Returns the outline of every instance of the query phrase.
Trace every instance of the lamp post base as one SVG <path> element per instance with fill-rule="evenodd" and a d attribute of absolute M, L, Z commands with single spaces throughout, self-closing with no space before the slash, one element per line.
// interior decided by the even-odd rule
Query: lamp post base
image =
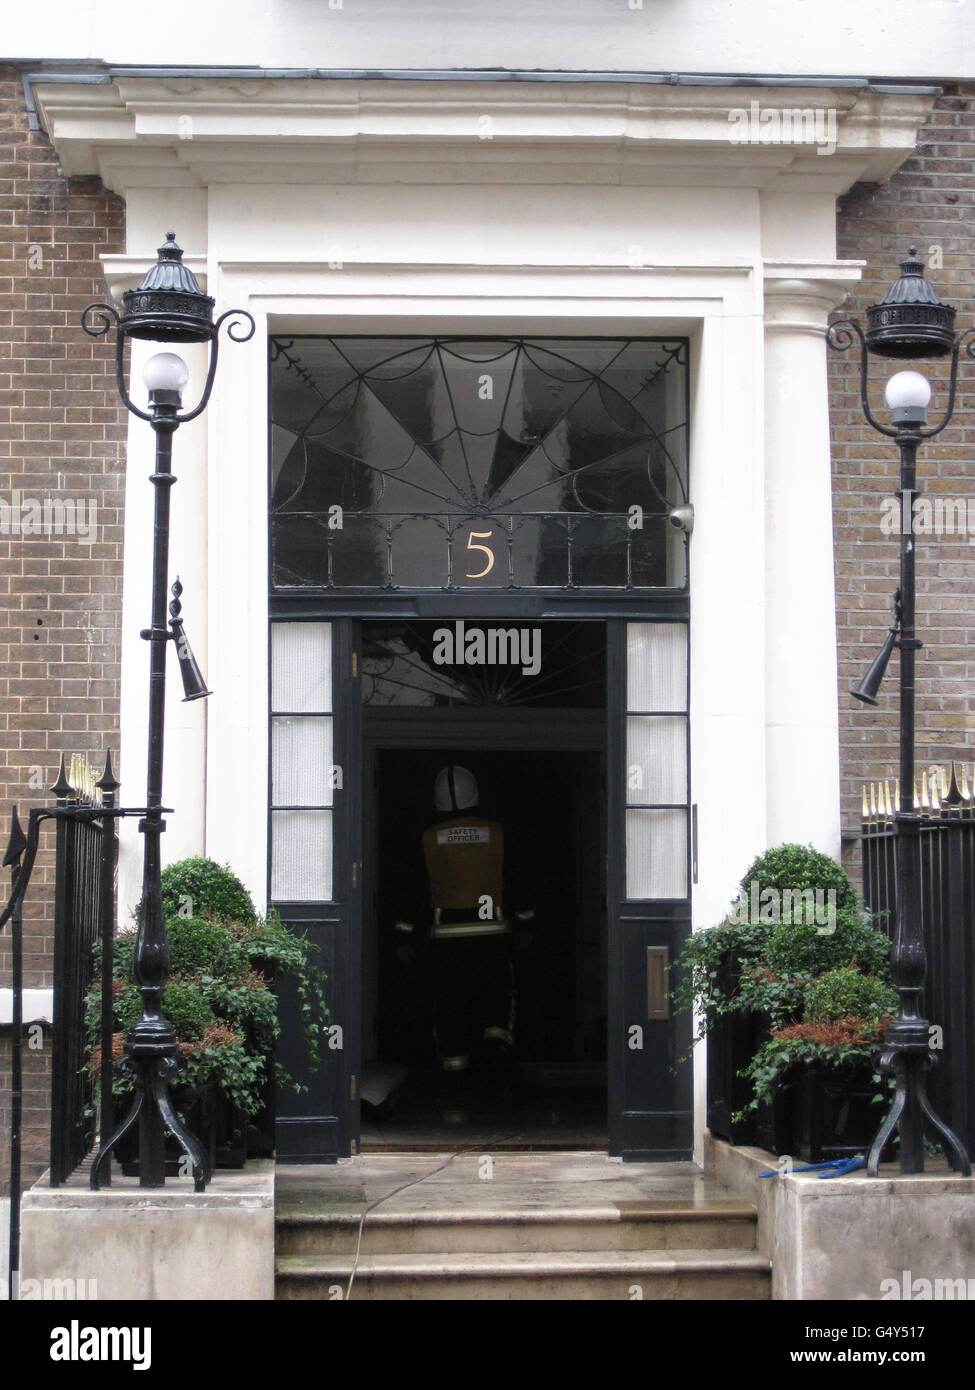
<path fill-rule="evenodd" d="M 90 1185 L 93 1190 L 98 1190 L 115 1146 L 139 1121 L 140 1127 L 140 1187 L 162 1187 L 165 1182 L 165 1167 L 163 1147 L 164 1132 L 167 1128 L 175 1137 L 184 1154 L 191 1161 L 195 1192 L 203 1192 L 211 1175 L 204 1151 L 198 1140 L 190 1134 L 176 1116 L 167 1086 L 178 1069 L 178 1053 L 172 1043 L 163 1052 L 139 1057 L 127 1052 L 127 1063 L 137 1074 L 136 1093 L 128 1113 L 110 1137 L 101 1145 L 91 1169 Z"/>
<path fill-rule="evenodd" d="M 927 1120 L 942 1139 L 952 1168 L 962 1176 L 971 1177 L 971 1164 L 965 1147 L 951 1129 L 941 1120 L 932 1107 L 926 1091 L 927 1072 L 932 1060 L 927 1045 L 910 1044 L 905 1047 L 889 1048 L 881 1055 L 880 1069 L 882 1073 L 892 1073 L 896 1081 L 895 1095 L 889 1112 L 873 1141 L 867 1159 L 867 1176 L 878 1177 L 881 1154 L 896 1130 L 900 1132 L 900 1172 L 905 1175 L 924 1173 L 923 1120 Z"/>

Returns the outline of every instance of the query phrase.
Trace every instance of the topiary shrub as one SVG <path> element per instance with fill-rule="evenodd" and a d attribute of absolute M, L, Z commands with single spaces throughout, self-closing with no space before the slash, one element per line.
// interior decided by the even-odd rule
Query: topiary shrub
<path fill-rule="evenodd" d="M 756 884 L 758 897 L 767 888 L 778 892 L 812 890 L 825 892 L 835 891 L 837 911 L 848 909 L 855 911 L 858 906 L 857 893 L 848 875 L 841 865 L 827 855 L 808 845 L 786 844 L 769 849 L 758 855 L 741 879 L 741 890 L 750 900 L 752 882 Z"/>
<path fill-rule="evenodd" d="M 885 981 L 876 977 L 860 973 L 857 969 L 846 967 L 827 972 L 811 983 L 805 992 L 804 1022 L 814 1024 L 835 1022 L 847 1018 L 873 1022 L 894 1016 L 898 1011 L 898 993 Z"/>
<path fill-rule="evenodd" d="M 192 976 L 201 973 L 208 975 L 232 978 L 243 974 L 249 969 L 250 963 L 245 947 L 220 923 L 199 917 L 176 917 L 167 920 L 167 934 L 169 942 L 172 974 Z"/>
<path fill-rule="evenodd" d="M 252 900 L 241 882 L 228 866 L 220 866 L 208 857 L 196 856 L 184 859 L 163 869 L 161 876 L 163 907 L 167 922 L 174 917 L 212 917 L 229 920 L 252 922 L 257 916 Z"/>
<path fill-rule="evenodd" d="M 762 958 L 769 971 L 779 976 L 816 975 L 848 965 L 855 958 L 861 973 L 887 976 L 889 945 L 887 938 L 858 907 L 837 909 L 835 921 L 830 928 L 803 922 L 780 922 L 771 926 L 763 949 Z"/>
<path fill-rule="evenodd" d="M 758 855 L 741 878 L 739 894 L 722 924 L 690 935 L 676 964 L 676 981 L 671 997 L 678 1008 L 696 1008 L 702 1021 L 696 1038 L 704 1037 L 716 1020 L 727 1013 L 768 1013 L 775 1024 L 801 1012 L 804 983 L 822 971 L 848 964 L 854 956 L 865 972 L 885 975 L 888 946 L 886 936 L 872 925 L 859 904 L 853 884 L 840 864 L 810 846 L 783 844 Z M 821 923 L 801 915 L 796 894 L 806 894 L 809 905 L 815 907 L 817 893 L 823 906 L 836 907 L 832 930 L 821 930 Z M 792 903 L 795 909 L 787 922 L 777 908 Z"/>
<path fill-rule="evenodd" d="M 694 1006 L 700 1021 L 695 1041 L 709 1034 L 726 1015 L 750 1016 L 754 1026 L 755 1050 L 747 1064 L 735 1056 L 736 1075 L 751 1083 L 752 1099 L 731 1117 L 733 1124 L 793 1082 L 796 1067 L 816 1066 L 844 1071 L 854 1063 L 874 1062 L 881 1043 L 884 1019 L 896 1013 L 899 999 L 889 985 L 888 939 L 869 917 L 843 867 L 813 847 L 787 843 L 759 854 L 742 877 L 739 894 L 721 925 L 690 936 L 677 963 L 677 982 L 670 996 L 679 1007 Z M 810 994 L 817 1017 L 805 1017 Z"/>

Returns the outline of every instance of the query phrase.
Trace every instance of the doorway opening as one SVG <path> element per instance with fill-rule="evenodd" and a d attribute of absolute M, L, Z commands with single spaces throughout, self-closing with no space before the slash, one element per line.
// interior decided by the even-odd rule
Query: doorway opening
<path fill-rule="evenodd" d="M 475 1146 L 491 1149 L 605 1148 L 607 1136 L 606 1056 L 607 974 L 605 807 L 605 624 L 535 622 L 537 671 L 432 660 L 438 637 L 448 628 L 461 643 L 478 624 L 469 623 L 463 633 L 453 623 L 363 624 L 364 820 L 362 1150 Z M 474 942 L 438 937 L 429 851 L 424 848 L 424 832 L 466 820 L 501 830 L 503 901 L 489 908 L 506 930 Z M 469 772 L 477 802 L 435 805 L 437 778 L 447 766 Z"/>

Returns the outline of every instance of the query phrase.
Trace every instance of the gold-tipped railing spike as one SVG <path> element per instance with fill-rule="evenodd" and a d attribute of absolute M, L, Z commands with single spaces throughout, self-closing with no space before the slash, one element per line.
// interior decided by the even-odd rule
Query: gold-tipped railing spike
<path fill-rule="evenodd" d="M 70 790 L 74 794 L 70 798 L 90 805 L 94 804 L 96 797 L 96 773 L 85 753 L 73 753 L 70 758 L 67 780 Z"/>
<path fill-rule="evenodd" d="M 875 785 L 872 781 L 869 785 L 870 807 L 870 819 L 874 821 L 877 817 L 877 812 L 876 789 Z"/>
<path fill-rule="evenodd" d="M 963 804 L 968 804 L 971 800 L 966 768 L 963 762 L 960 765 L 960 781 L 959 788 Z"/>
<path fill-rule="evenodd" d="M 889 780 L 885 780 L 883 784 L 884 794 L 884 819 L 890 822 L 893 818 L 893 808 L 891 798 L 891 789 Z"/>
<path fill-rule="evenodd" d="M 866 783 L 861 785 L 862 803 L 862 810 L 861 814 L 862 820 L 865 823 L 869 821 L 869 812 Z"/>
<path fill-rule="evenodd" d="M 928 794 L 928 788 L 927 779 L 922 772 L 920 779 L 920 809 L 925 812 L 930 810 L 930 804 Z"/>
<path fill-rule="evenodd" d="M 81 776 L 80 755 L 76 753 L 71 753 L 69 764 L 68 780 L 70 788 L 69 800 L 76 801 L 81 799 Z"/>
<path fill-rule="evenodd" d="M 938 768 L 932 768 L 930 778 L 930 792 L 931 808 L 932 814 L 940 815 L 942 808 L 938 772 Z"/>
<path fill-rule="evenodd" d="M 922 808 L 919 800 L 918 793 L 917 779 L 916 776 L 913 780 L 913 810 L 918 811 Z"/>

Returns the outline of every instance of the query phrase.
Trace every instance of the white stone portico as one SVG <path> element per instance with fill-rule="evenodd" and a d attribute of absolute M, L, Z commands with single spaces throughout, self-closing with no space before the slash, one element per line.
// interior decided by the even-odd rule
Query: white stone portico
<path fill-rule="evenodd" d="M 838 855 L 840 842 L 835 620 L 825 346 L 826 317 L 860 276 L 859 264 L 835 259 L 835 198 L 859 180 L 884 181 L 912 150 L 931 95 L 832 88 L 642 86 L 635 83 L 231 79 L 133 76 L 92 85 L 37 81 L 36 104 L 68 174 L 96 174 L 127 201 L 127 255 L 103 258 L 112 294 L 135 285 L 170 227 L 218 309 L 246 308 L 258 326 L 249 345 L 223 342 L 214 396 L 205 416 L 176 435 L 171 574 L 183 580 L 186 625 L 214 698 L 186 706 L 170 681 L 164 802 L 174 808 L 163 844 L 169 861 L 199 851 L 231 863 L 263 903 L 267 860 L 267 333 L 686 334 L 691 342 L 690 478 L 696 517 L 691 547 L 691 799 L 698 807 L 698 880 L 693 889 L 693 925 L 709 926 L 721 917 L 745 865 L 765 845 L 797 839 Z M 130 428 L 123 622 L 122 798 L 138 803 L 144 774 L 148 670 L 137 638 L 149 608 L 152 431 L 136 420 Z M 733 142 L 737 113 L 754 101 L 763 107 L 835 113 L 835 152 L 806 143 Z M 141 837 L 124 823 L 119 910 L 135 902 L 141 877 Z M 132 379 L 138 384 L 152 345 L 135 344 Z M 192 349 L 189 398 L 201 379 L 204 352 Z M 698 1075 L 698 1134 L 703 1127 L 703 1076 Z"/>

